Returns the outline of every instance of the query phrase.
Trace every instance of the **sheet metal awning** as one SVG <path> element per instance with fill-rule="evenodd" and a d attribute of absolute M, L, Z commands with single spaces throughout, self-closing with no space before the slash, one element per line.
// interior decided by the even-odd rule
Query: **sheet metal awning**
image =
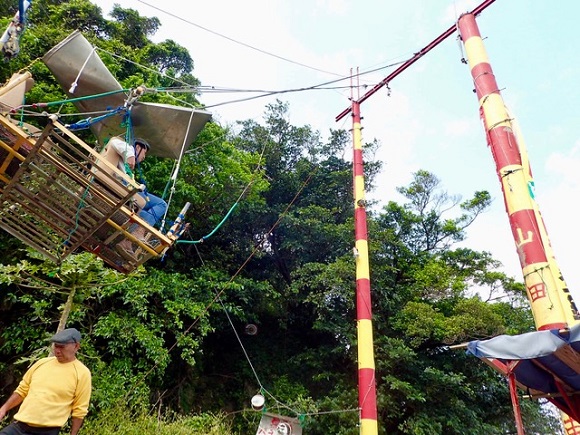
<path fill-rule="evenodd" d="M 42 59 L 59 83 L 62 88 L 81 113 L 94 113 L 123 107 L 129 95 L 123 92 L 107 94 L 116 91 L 122 91 L 122 87 L 102 61 L 89 41 L 77 30 L 46 53 Z M 141 137 L 147 140 L 151 146 L 150 154 L 174 159 L 180 156 L 183 148 L 187 148 L 211 118 L 211 113 L 201 109 L 136 101 L 132 107 L 131 114 L 135 137 Z M 112 137 L 124 134 L 123 115 L 118 114 L 90 126 L 102 145 Z M 98 95 L 100 97 L 82 99 L 82 97 L 92 97 Z"/>
<path fill-rule="evenodd" d="M 467 352 L 477 357 L 506 376 L 514 375 L 517 386 L 533 398 L 546 398 L 576 421 L 580 421 L 580 323 L 568 329 L 536 331 L 515 336 L 501 335 L 488 340 L 478 340 L 467 343 Z"/>

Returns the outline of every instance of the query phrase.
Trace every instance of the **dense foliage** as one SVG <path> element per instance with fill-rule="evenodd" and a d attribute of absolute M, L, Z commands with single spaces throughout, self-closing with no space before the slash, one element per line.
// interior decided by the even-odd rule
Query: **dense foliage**
<path fill-rule="evenodd" d="M 3 264 L 0 268 L 0 400 L 9 396 L 29 363 L 46 352 L 46 340 L 62 321 L 83 331 L 84 337 L 80 358 L 92 371 L 94 378 L 92 406 L 84 430 L 89 434 L 126 433 L 254 433 L 261 415 L 249 409 L 249 399 L 258 392 L 265 394 L 267 410 L 302 419 L 307 434 L 356 434 L 358 421 L 352 179 L 351 163 L 342 156 L 351 145 L 347 131 L 331 131 L 327 140 L 311 127 L 290 124 L 287 105 L 280 101 L 265 108 L 263 120 L 240 120 L 238 133 L 210 122 L 184 159 L 173 199 L 177 206 L 191 201 L 190 232 L 161 260 L 153 261 L 129 276 L 118 275 L 88 253 L 74 255 L 58 267 L 4 234 L 0 235 Z M 410 184 L 400 188 L 404 203 L 389 202 L 382 210 L 369 203 L 368 216 L 379 426 L 381 434 L 514 434 L 513 417 L 506 380 L 474 358 L 449 349 L 447 345 L 504 333 L 516 334 L 534 329 L 523 286 L 499 271 L 500 265 L 489 253 L 456 247 L 465 237 L 465 230 L 490 203 L 488 192 L 475 192 L 472 198 L 463 201 L 445 192 L 434 174 L 418 170 Z M 1 79 L 5 80 L 16 70 L 29 68 L 37 82 L 27 97 L 32 102 L 61 100 L 63 92 L 37 58 L 77 28 L 101 48 L 100 55 L 123 86 L 172 86 L 172 77 L 194 86 L 193 61 L 185 49 L 172 40 L 154 44 L 149 39 L 159 27 L 159 20 L 116 5 L 109 20 L 88 0 L 34 0 L 19 56 L 0 66 Z M 558 420 L 536 402 L 523 402 L 524 423 L 530 433 L 558 433 Z M 143 168 L 151 191 L 163 192 L 174 162 L 151 159 Z M 382 162 L 365 161 L 365 184 L 370 191 Z M 16 6 L 4 0 L 0 2 L 6 25 Z M 213 231 L 235 204 L 229 219 L 204 243 L 196 242 Z M 368 156 L 380 144 L 374 141 L 363 145 Z M 492 303 L 486 300 L 499 294 L 505 296 Z M 194 93 L 188 102 L 199 104 Z"/>

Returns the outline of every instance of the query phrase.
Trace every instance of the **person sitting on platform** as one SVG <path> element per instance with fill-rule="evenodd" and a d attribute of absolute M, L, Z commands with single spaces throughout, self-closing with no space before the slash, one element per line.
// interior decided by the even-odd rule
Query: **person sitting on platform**
<path fill-rule="evenodd" d="M 130 146 L 126 141 L 119 137 L 112 137 L 106 146 L 111 148 L 115 151 L 118 158 L 117 167 L 122 171 L 129 174 L 135 169 L 136 165 L 142 162 L 145 158 L 147 153 L 150 149 L 149 143 L 145 140 L 141 138 L 134 139 L 134 145 Z M 152 227 L 158 224 L 164 216 L 167 209 L 167 203 L 162 198 L 147 192 L 139 192 L 137 202 L 141 207 L 137 214 L 141 218 L 148 223 Z M 128 239 L 125 239 L 117 245 L 118 252 L 127 259 L 135 261 L 137 259 L 133 250 L 132 242 Z M 145 240 L 145 229 L 138 225 L 135 230 L 131 232 L 135 237 L 141 240 Z"/>

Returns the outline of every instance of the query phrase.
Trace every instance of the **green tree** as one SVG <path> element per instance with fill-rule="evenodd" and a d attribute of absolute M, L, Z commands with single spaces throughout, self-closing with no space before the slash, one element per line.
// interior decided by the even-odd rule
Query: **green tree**
<path fill-rule="evenodd" d="M 184 158 L 175 186 L 168 184 L 173 162 L 151 158 L 143 167 L 151 190 L 172 192 L 172 216 L 186 201 L 191 203 L 188 234 L 174 249 L 129 277 L 120 277 L 86 254 L 74 255 L 59 267 L 23 253 L 11 238 L 3 236 L 0 246 L 9 252 L 1 269 L 0 374 L 4 382 L 1 394 L 6 397 L 24 369 L 20 363 L 46 351 L 45 339 L 62 318 L 86 331 L 82 356 L 94 373 L 94 401 L 87 427 L 112 412 L 134 419 L 126 433 L 147 433 L 152 424 L 145 414 L 151 408 L 174 424 L 172 414 L 235 412 L 226 425 L 234 433 L 254 432 L 260 415 L 247 411 L 249 398 L 262 389 L 266 391 L 268 410 L 306 415 L 305 426 L 309 434 L 358 434 L 355 290 L 352 165 L 342 154 L 351 146 L 347 131 L 331 131 L 326 141 L 310 126 L 292 126 L 287 104 L 279 101 L 266 107 L 263 122 L 243 120 L 239 134 L 213 123 L 207 126 Z M 477 192 L 466 202 L 442 190 L 436 175 L 419 170 L 409 185 L 399 188 L 405 203 L 391 202 L 377 212 L 368 204 L 368 219 L 379 425 L 381 434 L 501 434 L 513 431 L 513 418 L 505 379 L 474 358 L 447 348 L 450 344 L 502 333 L 516 334 L 534 329 L 522 286 L 499 271 L 500 264 L 488 253 L 457 247 L 466 238 L 465 230 L 490 203 L 488 192 Z M 15 69 L 30 68 L 38 82 L 28 96 L 30 102 L 60 101 L 64 94 L 44 66 L 34 61 L 78 27 L 99 47 L 99 54 L 123 87 L 197 86 L 191 56 L 173 40 L 155 44 L 150 41 L 160 22 L 116 5 L 107 21 L 99 8 L 85 0 L 35 0 L 17 58 L 0 66 L 0 75 L 6 80 Z M 557 433 L 557 422 L 535 402 L 524 402 L 525 424 L 538 433 Z M 366 188 L 371 191 L 381 164 L 371 157 L 379 142 L 364 143 Z M 147 95 L 144 101 L 175 102 L 167 95 Z M 188 104 L 199 105 L 195 92 L 185 96 Z M 184 422 L 199 431 L 199 420 Z M 165 73 L 161 76 L 140 63 Z M 67 106 L 60 113 L 75 112 Z"/>
<path fill-rule="evenodd" d="M 143 17 L 136 10 L 130 9 L 125 9 L 116 4 L 111 12 L 111 15 L 117 23 L 113 26 L 112 37 L 121 41 L 127 46 L 139 49 L 144 47 L 150 44 L 149 37 L 153 36 L 159 28 L 160 24 L 159 19 L 155 17 L 151 18 Z"/>
<path fill-rule="evenodd" d="M 442 191 L 435 175 L 420 170 L 408 187 L 398 189 L 409 202 L 402 205 L 389 203 L 372 227 L 373 296 L 376 333 L 378 391 L 381 417 L 386 433 L 502 433 L 513 426 L 513 416 L 505 379 L 474 358 L 455 351 L 446 350 L 446 345 L 506 333 L 518 333 L 530 331 L 534 324 L 521 287 L 496 269 L 501 265 L 487 253 L 480 253 L 464 248 L 453 249 L 454 244 L 465 239 L 464 230 L 489 203 L 488 192 L 476 192 L 473 198 L 463 201 Z M 556 422 L 535 404 L 524 409 L 527 420 L 543 427 L 547 434 L 554 429 Z M 492 304 L 482 301 L 479 294 L 501 292 L 505 297 Z"/>

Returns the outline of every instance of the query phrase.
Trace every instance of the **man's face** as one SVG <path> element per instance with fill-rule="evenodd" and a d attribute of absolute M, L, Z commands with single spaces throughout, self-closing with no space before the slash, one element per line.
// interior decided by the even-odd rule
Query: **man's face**
<path fill-rule="evenodd" d="M 147 149 L 139 144 L 137 144 L 136 147 L 136 160 L 139 164 L 140 163 L 145 159 L 147 151 Z"/>
<path fill-rule="evenodd" d="M 80 344 L 72 342 L 73 343 L 65 343 L 67 344 L 59 343 L 53 343 L 53 352 L 59 363 L 65 363 L 70 362 L 76 359 L 76 353 L 80 347 Z"/>

